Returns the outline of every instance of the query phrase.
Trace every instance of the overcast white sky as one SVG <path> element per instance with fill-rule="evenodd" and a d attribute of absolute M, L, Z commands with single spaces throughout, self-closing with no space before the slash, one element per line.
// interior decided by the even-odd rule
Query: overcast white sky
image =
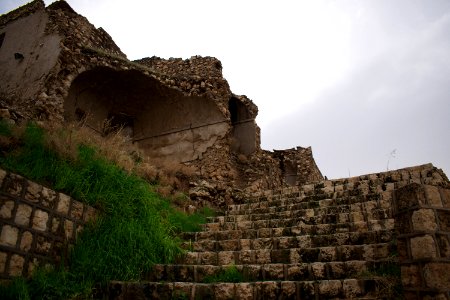
<path fill-rule="evenodd" d="M 297 146 L 312 146 L 316 161 L 323 174 L 331 178 L 347 177 L 405 167 L 431 162 L 450 175 L 450 0 L 305 0 L 259 1 L 169 0 L 161 1 L 139 0 L 68 0 L 70 5 L 97 27 L 103 27 L 131 60 L 151 56 L 188 58 L 193 55 L 214 56 L 222 61 L 224 74 L 234 93 L 246 95 L 258 105 L 260 111 L 257 120 L 262 132 L 262 147 L 266 150 L 291 148 Z M 0 0 L 0 13 L 4 13 L 27 2 L 22 0 Z M 54 1 L 46 0 L 47 5 Z"/>

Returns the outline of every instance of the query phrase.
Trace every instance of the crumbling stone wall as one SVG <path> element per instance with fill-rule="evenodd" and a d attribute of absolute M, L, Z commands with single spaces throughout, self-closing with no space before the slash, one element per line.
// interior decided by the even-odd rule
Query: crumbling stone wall
<path fill-rule="evenodd" d="M 43 7 L 38 1 L 12 13 L 13 18 L 6 16 L 0 20 L 4 25 L 0 27 L 0 34 L 3 36 L 0 48 L 0 63 L 2 66 L 0 76 L 0 101 L 4 104 L 16 107 L 33 107 L 36 101 L 36 97 L 44 87 L 46 78 L 56 64 L 58 56 L 60 52 L 60 37 L 53 33 L 46 33 L 46 29 L 48 22 L 48 17 Z M 4 22 L 9 20 L 9 24 Z"/>
<path fill-rule="evenodd" d="M 93 48 L 116 57 L 126 58 L 126 56 L 115 43 L 109 34 L 102 27 L 96 28 L 84 17 L 75 12 L 66 1 L 55 1 L 45 9 L 49 16 L 50 22 L 47 23 L 46 33 L 53 33 L 57 32 L 62 38 L 63 47 L 78 54 L 85 48 Z"/>
<path fill-rule="evenodd" d="M 273 156 L 279 160 L 282 174 L 287 184 L 292 185 L 301 185 L 312 182 L 316 182 L 320 181 L 324 179 L 321 173 L 314 160 L 311 147 L 306 148 L 300 147 L 295 148 L 297 149 L 279 150 L 274 150 Z"/>
<path fill-rule="evenodd" d="M 231 93 L 230 88 L 227 82 L 223 77 L 222 72 L 222 65 L 220 61 L 213 57 L 208 57 L 194 56 L 189 59 L 171 58 L 168 60 L 153 56 L 154 57 L 141 59 L 133 62 L 146 66 L 155 71 L 166 76 L 165 82 L 167 85 L 178 89 L 189 95 L 203 95 L 215 100 L 222 102 L 222 106 L 226 108 L 224 101 L 231 97 Z M 226 116 L 226 110 L 222 111 Z"/>
<path fill-rule="evenodd" d="M 69 247 L 75 243 L 76 237 L 86 223 L 93 220 L 96 214 L 95 209 L 75 200 L 68 196 L 28 180 L 20 176 L 0 169 L 0 279 L 8 278 L 21 275 L 26 276 L 30 275 L 35 267 L 58 263 L 61 259 L 61 255 L 67 252 Z"/>
<path fill-rule="evenodd" d="M 255 121 L 258 111 L 257 106 L 247 97 L 233 94 L 222 74 L 222 65 L 216 58 L 195 56 L 185 60 L 172 58 L 167 60 L 156 57 L 146 58 L 131 62 L 102 28 L 96 28 L 85 18 L 77 13 L 64 1 L 58 1 L 45 8 L 43 0 L 35 0 L 24 8 L 0 17 L 0 32 L 6 31 L 5 46 L 8 41 L 7 31 L 21 22 L 26 22 L 27 18 L 35 18 L 43 27 L 33 44 L 38 51 L 32 51 L 48 64 L 44 68 L 36 64 L 22 64 L 26 72 L 18 72 L 6 64 L 8 71 L 19 78 L 28 72 L 39 74 L 35 89 L 19 87 L 15 90 L 27 95 L 17 93 L 9 86 L 0 86 L 0 108 L 6 109 L 17 119 L 29 119 L 53 122 L 78 121 L 85 120 L 84 124 L 101 134 L 105 133 L 103 123 L 107 118 L 118 126 L 131 127 L 130 141 L 138 144 L 148 155 L 186 164 L 196 168 L 195 176 L 217 183 L 222 182 L 234 187 L 271 188 L 285 184 L 285 178 L 281 175 L 279 158 L 260 149 L 260 130 Z M 300 182 L 318 179 L 313 164 L 305 162 L 299 170 L 302 174 Z M 10 52 L 0 48 L 0 57 L 4 54 L 9 57 L 10 63 L 18 64 Z M 119 79 L 107 82 L 108 77 Z M 188 112 L 184 117 L 183 110 Z"/>
<path fill-rule="evenodd" d="M 20 18 L 23 18 L 31 14 L 32 14 L 38 10 L 41 10 L 45 8 L 45 3 L 42 1 L 33 1 L 31 2 L 26 4 L 4 15 L 0 18 L 0 27 L 2 27 L 6 24 Z"/>

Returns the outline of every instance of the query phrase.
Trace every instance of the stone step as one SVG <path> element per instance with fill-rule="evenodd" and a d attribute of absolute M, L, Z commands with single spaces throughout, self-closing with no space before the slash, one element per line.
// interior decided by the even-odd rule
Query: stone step
<path fill-rule="evenodd" d="M 374 219 L 370 219 L 366 221 L 359 219 L 362 217 L 349 214 L 343 214 L 341 215 L 331 215 L 314 217 L 277 219 L 269 220 L 248 221 L 230 222 L 225 222 L 207 223 L 202 225 L 203 231 L 215 231 L 242 230 L 251 230 L 277 228 L 296 227 L 305 228 L 306 231 L 314 226 L 323 227 L 332 227 L 339 228 L 343 231 L 364 230 L 365 227 L 369 230 L 386 229 L 393 229 L 394 219 L 389 218 L 380 220 Z"/>
<path fill-rule="evenodd" d="M 107 292 L 109 300 L 142 299 L 187 299 L 191 300 L 198 299 L 225 300 L 223 299 L 250 300 L 281 299 L 385 299 L 391 298 L 389 292 L 386 288 L 386 278 L 374 277 L 365 279 L 322 280 L 314 281 L 275 281 L 253 282 L 229 283 L 212 283 L 208 284 L 200 283 L 176 282 L 121 282 L 115 281 L 109 283 Z"/>
<path fill-rule="evenodd" d="M 391 191 L 411 183 L 418 183 L 436 185 L 443 182 L 443 178 L 437 169 L 430 164 L 426 165 L 375 174 L 369 174 L 356 177 L 347 178 L 332 180 L 326 180 L 321 182 L 292 187 L 287 187 L 275 190 L 268 190 L 258 193 L 248 200 L 249 203 L 253 203 L 265 201 L 277 200 L 281 198 L 296 198 L 318 194 L 334 194 L 338 197 L 350 196 L 355 193 L 365 194 L 369 191 L 376 192 L 382 192 Z M 332 199 L 337 197 L 328 197 Z"/>
<path fill-rule="evenodd" d="M 303 248 L 305 249 L 312 248 L 311 245 L 315 240 L 309 236 L 299 236 L 297 237 L 278 237 L 268 238 L 246 239 L 234 239 L 217 241 L 211 240 L 202 240 L 194 242 L 184 242 L 181 246 L 185 249 L 193 252 L 212 251 L 230 251 L 253 250 L 273 249 L 276 250 L 280 249 Z M 366 246 L 366 247 L 379 248 L 389 243 L 373 243 Z M 354 245 L 352 244 L 348 247 L 362 247 L 362 245 Z M 327 245 L 326 248 L 330 247 L 334 248 L 338 246 L 334 245 Z M 317 248 L 325 247 L 323 245 L 316 247 Z"/>
<path fill-rule="evenodd" d="M 324 194 L 318 197 L 323 199 L 318 200 L 308 196 L 297 198 L 282 198 L 262 200 L 257 202 L 252 202 L 243 204 L 229 205 L 228 208 L 228 214 L 241 211 L 250 212 L 261 209 L 266 209 L 270 208 L 283 210 L 286 207 L 292 205 L 296 206 L 300 209 L 318 208 L 322 207 L 337 206 L 357 204 L 361 204 L 366 202 L 375 201 L 386 202 L 390 203 L 392 195 L 391 190 L 386 192 L 368 194 L 364 196 L 351 196 L 335 198 L 332 197 L 326 198 Z"/>
<path fill-rule="evenodd" d="M 311 247 L 319 247 L 329 245 L 340 245 L 347 244 L 352 245 L 363 244 L 382 243 L 391 241 L 394 236 L 392 228 L 395 224 L 391 224 L 388 229 L 377 228 L 376 230 L 368 230 L 367 222 L 362 222 L 361 226 L 354 226 L 353 230 L 348 232 L 348 227 L 342 227 L 347 231 L 342 232 L 337 224 L 321 225 L 310 225 L 280 228 L 268 228 L 244 230 L 211 231 L 205 232 L 185 232 L 180 235 L 185 240 L 192 243 L 198 241 L 208 240 L 217 241 L 240 239 L 272 238 L 281 237 L 295 237 L 302 240 L 310 240 Z"/>
<path fill-rule="evenodd" d="M 295 202 L 307 198 L 306 201 L 328 199 L 333 199 L 351 197 L 365 196 L 373 194 L 380 194 L 389 192 L 412 183 L 436 185 L 445 182 L 440 174 L 436 174 L 431 177 L 417 177 L 404 180 L 375 180 L 363 180 L 345 183 L 345 184 L 327 185 L 321 188 L 317 188 L 318 184 L 319 186 L 323 183 L 305 185 L 297 187 L 292 187 L 280 190 L 270 191 L 265 191 L 247 199 L 246 198 L 245 204 L 254 204 L 268 202 L 278 201 L 281 199 L 291 199 Z"/>
<path fill-rule="evenodd" d="M 363 201 L 357 201 L 354 199 L 327 199 L 319 201 L 309 202 L 298 202 L 290 203 L 290 201 L 280 201 L 273 204 L 275 205 L 265 205 L 261 203 L 249 205 L 248 204 L 242 205 L 230 205 L 225 213 L 226 216 L 239 215 L 243 215 L 267 213 L 273 213 L 286 211 L 314 209 L 315 214 L 325 214 L 347 212 L 359 212 L 370 209 L 377 208 L 389 209 L 391 206 L 392 196 L 390 192 L 389 194 L 378 194 Z"/>
<path fill-rule="evenodd" d="M 380 194 L 394 190 L 396 187 L 400 187 L 408 184 L 412 182 L 420 182 L 420 180 L 412 181 L 411 180 L 392 183 L 377 181 L 365 180 L 344 185 L 330 186 L 326 186 L 322 188 L 315 188 L 314 185 L 306 185 L 299 187 L 292 187 L 292 190 L 284 191 L 267 191 L 258 195 L 246 199 L 245 204 L 251 204 L 278 201 L 284 199 L 289 199 L 295 202 L 304 201 L 316 201 L 326 199 L 334 199 L 352 197 L 364 197 L 373 194 Z"/>
<path fill-rule="evenodd" d="M 224 266 L 208 265 L 155 265 L 152 272 L 143 277 L 143 280 L 158 282 L 164 281 L 175 282 L 193 282 L 206 283 L 219 280 L 223 275 L 228 273 L 228 279 L 233 275 L 235 279 L 247 282 L 274 280 L 292 281 L 309 280 L 331 280 L 351 278 L 357 277 L 366 274 L 376 274 L 377 270 L 392 268 L 399 268 L 393 261 L 376 261 L 372 262 L 360 261 L 348 261 L 346 262 L 334 262 L 322 263 L 318 262 L 310 263 L 280 264 L 264 264 L 228 265 Z"/>
<path fill-rule="evenodd" d="M 201 264 L 219 265 L 242 264 L 296 263 L 303 262 L 307 263 L 318 262 L 344 261 L 355 260 L 368 260 L 366 261 L 385 259 L 389 258 L 396 250 L 396 245 L 388 243 L 377 243 L 379 244 L 348 245 L 313 247 L 305 247 L 282 249 L 269 249 L 267 244 L 265 248 L 259 249 L 220 251 L 188 251 L 178 260 L 184 264 L 192 265 Z"/>
<path fill-rule="evenodd" d="M 247 221 L 274 220 L 284 219 L 282 220 L 295 219 L 301 220 L 307 224 L 316 224 L 337 223 L 356 222 L 364 220 L 378 220 L 392 218 L 392 210 L 390 209 L 377 208 L 376 206 L 370 206 L 350 211 L 345 208 L 341 209 L 337 207 L 341 211 L 329 211 L 325 209 L 311 209 L 291 210 L 269 213 L 258 213 L 239 215 L 232 215 L 216 217 L 211 217 L 207 219 L 208 223 L 242 222 Z"/>

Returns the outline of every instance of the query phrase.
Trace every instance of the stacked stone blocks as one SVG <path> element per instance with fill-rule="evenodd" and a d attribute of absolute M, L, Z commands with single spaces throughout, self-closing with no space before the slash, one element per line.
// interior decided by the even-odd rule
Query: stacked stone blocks
<path fill-rule="evenodd" d="M 86 223 L 94 219 L 96 214 L 93 208 L 75 200 L 64 194 L 56 192 L 48 188 L 26 179 L 16 174 L 10 173 L 0 169 L 0 279 L 8 279 L 15 276 L 29 276 L 37 266 L 59 263 L 63 254 L 67 254 L 68 247 L 76 242 L 77 235 Z"/>
<path fill-rule="evenodd" d="M 419 184 L 415 183 L 399 189 L 395 193 L 396 222 L 399 256 L 401 267 L 403 285 L 406 299 L 423 299 L 427 297 L 433 297 L 437 299 L 450 299 L 450 188 Z"/>

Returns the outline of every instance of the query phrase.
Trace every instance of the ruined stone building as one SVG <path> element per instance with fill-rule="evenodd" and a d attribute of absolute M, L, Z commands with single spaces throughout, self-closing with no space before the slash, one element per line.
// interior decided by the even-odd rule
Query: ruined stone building
<path fill-rule="evenodd" d="M 167 60 L 156 57 L 145 58 L 135 61 L 129 61 L 126 56 L 102 28 L 96 28 L 85 18 L 77 13 L 64 1 L 57 1 L 46 8 L 42 0 L 36 0 L 0 18 L 0 105 L 10 110 L 16 118 L 53 122 L 80 121 L 99 134 L 122 127 L 125 134 L 149 156 L 182 163 L 196 167 L 198 176 L 209 180 L 229 182 L 238 187 L 263 188 L 272 188 L 288 184 L 292 185 L 320 180 L 322 176 L 314 161 L 310 147 L 273 152 L 263 151 L 260 147 L 260 130 L 255 121 L 258 111 L 257 107 L 248 97 L 233 94 L 227 82 L 223 77 L 221 62 L 216 58 L 195 56 L 185 60 L 172 58 Z"/>
<path fill-rule="evenodd" d="M 220 205 L 224 215 L 211 218 L 201 232 L 182 233 L 189 250 L 175 265 L 156 265 L 153 274 L 146 274 L 146 282 L 110 282 L 107 299 L 391 299 L 379 277 L 366 277 L 369 272 L 394 264 L 401 272 L 404 299 L 450 299 L 450 183 L 443 172 L 430 164 L 393 171 L 325 181 L 315 162 L 310 147 L 271 151 L 260 149 L 260 127 L 255 123 L 258 107 L 245 96 L 233 94 L 222 74 L 222 64 L 217 58 L 193 56 L 189 59 L 162 59 L 154 56 L 131 62 L 102 28 L 96 28 L 62 0 L 45 7 L 43 0 L 36 0 L 0 17 L 0 113 L 13 121 L 32 120 L 51 123 L 77 122 L 102 136 L 118 129 L 147 156 L 163 161 L 183 164 L 196 169 L 191 198 L 197 200 L 214 193 L 209 199 Z M 64 245 L 74 242 L 76 232 L 96 214 L 94 208 L 12 173 L 0 170 L 0 279 L 30 274 L 35 261 L 51 262 Z M 204 283 L 205 276 L 218 274 L 233 265 L 245 277 L 245 282 Z M 235 194 L 243 193 L 243 197 L 216 197 L 224 185 Z"/>

